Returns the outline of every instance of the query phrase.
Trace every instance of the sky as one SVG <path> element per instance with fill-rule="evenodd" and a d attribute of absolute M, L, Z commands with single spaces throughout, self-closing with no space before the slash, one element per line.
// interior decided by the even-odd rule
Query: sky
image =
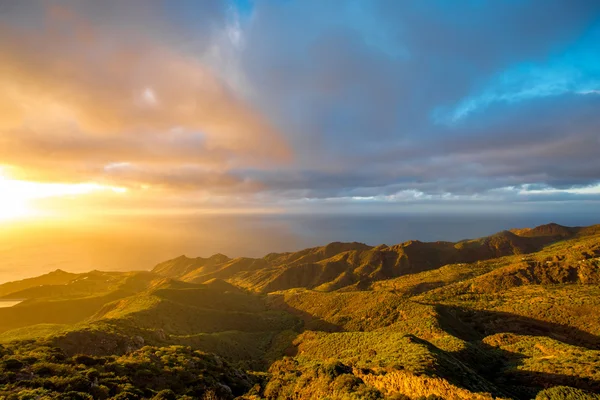
<path fill-rule="evenodd" d="M 600 2 L 593 0 L 449 0 L 356 0 L 338 1 L 306 0 L 108 0 L 18 1 L 0 0 L 0 224 L 48 220 L 55 224 L 136 216 L 181 218 L 187 215 L 382 215 L 543 213 L 556 216 L 572 213 L 599 215 L 600 203 Z"/>
<path fill-rule="evenodd" d="M 378 212 L 525 209 L 529 207 L 597 207 L 600 196 L 600 2 L 576 0 L 466 1 L 295 1 L 291 0 L 47 1 L 0 1 L 0 188 L 6 198 L 5 217 L 36 211 L 60 213 L 169 213 Z"/>

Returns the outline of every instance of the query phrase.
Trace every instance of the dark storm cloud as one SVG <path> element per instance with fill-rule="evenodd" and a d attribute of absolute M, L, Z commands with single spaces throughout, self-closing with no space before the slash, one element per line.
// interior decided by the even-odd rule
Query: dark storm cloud
<path fill-rule="evenodd" d="M 439 1 L 408 2 L 353 2 L 342 4 L 331 2 L 255 2 L 254 19 L 246 31 L 243 64 L 248 79 L 257 87 L 252 100 L 280 124 L 295 146 L 299 164 L 296 169 L 256 174 L 277 195 L 323 198 L 351 196 L 359 192 L 361 196 L 387 195 L 395 191 L 414 190 L 428 193 L 483 194 L 500 187 L 540 183 L 562 188 L 596 184 L 600 179 L 599 144 L 600 96 L 592 90 L 600 88 L 600 59 L 593 50 L 600 41 L 600 3 L 589 1 L 466 2 L 454 3 Z"/>

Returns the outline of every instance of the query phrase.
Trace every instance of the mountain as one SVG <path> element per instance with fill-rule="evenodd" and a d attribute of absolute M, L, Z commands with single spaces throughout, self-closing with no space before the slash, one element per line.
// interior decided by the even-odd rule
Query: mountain
<path fill-rule="evenodd" d="M 76 278 L 78 274 L 69 273 L 58 269 L 54 271 L 38 277 L 26 279 L 20 281 L 4 283 L 5 284 L 0 285 L 0 296 L 5 298 L 12 293 L 16 293 L 22 290 L 48 285 L 61 285 L 69 283 Z"/>
<path fill-rule="evenodd" d="M 439 242 L 427 243 L 414 240 L 392 246 L 383 245 L 374 247 L 359 243 L 332 243 L 326 246 L 307 249 L 297 252 L 279 254 L 273 253 L 259 259 L 245 258 L 230 259 L 220 254 L 207 258 L 190 259 L 184 256 L 159 264 L 153 269 L 154 273 L 190 282 L 199 283 L 215 278 L 227 280 L 241 287 L 262 293 L 299 287 L 316 288 L 320 290 L 336 290 L 353 285 L 367 285 L 371 282 L 429 270 L 453 263 L 470 263 L 515 254 L 525 254 L 537 251 L 547 244 L 576 235 L 579 229 L 564 227 L 553 223 L 527 230 L 504 231 L 485 238 L 456 242 Z"/>
<path fill-rule="evenodd" d="M 508 230 L 483 238 L 455 242 L 408 242 L 389 246 L 339 242 L 295 252 L 272 253 L 260 258 L 232 258 L 219 254 L 206 258 L 179 257 L 159 264 L 151 271 L 70 273 L 58 271 L 31 279 L 0 285 L 0 295 L 5 299 L 19 299 L 23 302 L 0 310 L 0 398 L 90 398 L 152 399 L 187 398 L 214 399 L 320 399 L 600 399 L 600 308 L 600 226 L 571 228 L 550 224 L 533 228 Z"/>
<path fill-rule="evenodd" d="M 544 225 L 538 226 L 534 228 L 516 229 L 512 230 L 512 232 L 520 236 L 531 237 L 546 237 L 563 238 L 570 237 L 576 234 L 582 230 L 582 228 L 576 227 L 570 227 L 562 226 L 558 224 L 554 223 L 550 223 Z"/>
<path fill-rule="evenodd" d="M 192 271 L 204 271 L 208 272 L 214 270 L 216 266 L 218 266 L 231 260 L 227 256 L 220 254 L 216 254 L 208 258 L 196 257 L 198 258 L 189 258 L 183 255 L 175 259 L 158 264 L 152 271 L 156 274 L 172 278 L 178 278 Z"/>

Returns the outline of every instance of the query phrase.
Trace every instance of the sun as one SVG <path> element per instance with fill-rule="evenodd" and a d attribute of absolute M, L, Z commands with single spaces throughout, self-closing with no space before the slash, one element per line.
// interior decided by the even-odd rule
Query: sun
<path fill-rule="evenodd" d="M 29 205 L 30 196 L 20 188 L 18 184 L 15 186 L 15 181 L 11 180 L 0 174 L 0 222 L 8 221 L 27 218 L 35 216 L 38 213 Z"/>
<path fill-rule="evenodd" d="M 108 186 L 104 186 L 93 182 L 79 183 L 38 182 L 15 179 L 8 176 L 0 166 L 0 222 L 34 218 L 52 214 L 52 212 L 40 206 L 39 201 L 51 198 L 68 198 L 79 197 L 106 192 L 120 195 L 127 192 L 127 188 Z M 68 213 L 67 208 L 62 211 Z"/>
<path fill-rule="evenodd" d="M 27 200 L 23 199 L 16 198 L 12 198 L 8 195 L 2 192 L 2 197 L 0 197 L 0 222 L 13 220 L 22 219 L 35 216 L 36 212 L 27 204 Z"/>
<path fill-rule="evenodd" d="M 0 222 L 36 218 L 46 214 L 46 210 L 39 209 L 39 200 L 51 198 L 77 197 L 91 194 L 96 192 L 109 191 L 119 193 L 123 193 L 126 189 L 114 187 L 108 187 L 92 183 L 62 183 L 36 182 L 13 179 L 5 174 L 0 167 Z"/>

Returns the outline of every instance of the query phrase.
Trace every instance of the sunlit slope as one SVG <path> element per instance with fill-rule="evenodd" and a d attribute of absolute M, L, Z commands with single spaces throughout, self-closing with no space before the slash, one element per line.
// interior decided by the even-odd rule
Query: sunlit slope
<path fill-rule="evenodd" d="M 183 256 L 158 264 L 153 270 L 157 274 L 172 278 L 178 278 L 192 271 L 201 271 L 207 273 L 214 271 L 216 267 L 230 260 L 228 257 L 221 254 L 217 254 L 207 258 L 198 257 L 196 258 L 190 258 Z"/>
<path fill-rule="evenodd" d="M 5 328 L 13 328 L 0 334 L 0 341 L 41 338 L 50 345 L 59 347 L 69 354 L 87 353 L 101 356 L 126 353 L 147 345 L 165 346 L 174 345 L 186 345 L 206 351 L 217 353 L 232 361 L 254 368 L 264 368 L 273 343 L 279 335 L 290 336 L 286 332 L 294 329 L 298 332 L 302 324 L 299 319 L 284 311 L 270 309 L 263 298 L 246 292 L 224 281 L 213 280 L 203 284 L 193 284 L 161 278 L 151 273 L 144 273 L 156 279 L 150 279 L 143 288 L 137 282 L 132 286 L 132 276 L 123 279 L 119 289 L 95 296 L 66 300 L 39 299 L 31 301 L 31 305 L 15 307 L 3 316 L 12 316 L 3 321 Z M 277 351 L 271 358 L 280 356 Z M 127 287 L 136 291 L 125 291 Z M 28 315 L 24 319 L 18 315 Z M 54 310 L 60 306 L 60 312 Z"/>
<path fill-rule="evenodd" d="M 332 243 L 326 246 L 308 249 L 293 253 L 271 254 L 259 259 L 245 258 L 229 259 L 222 255 L 216 255 L 212 257 L 191 259 L 183 256 L 157 265 L 153 271 L 158 274 L 196 283 L 215 278 L 228 280 L 238 286 L 263 293 L 299 287 L 330 291 L 348 287 L 364 289 L 374 282 L 434 269 L 450 264 L 472 263 L 512 255 L 527 254 L 541 250 L 545 246 L 558 241 L 595 233 L 592 228 L 573 228 L 552 224 L 534 228 L 501 232 L 488 237 L 458 242 L 431 242 L 410 241 L 392 246 L 381 245 L 374 247 L 359 243 Z"/>
<path fill-rule="evenodd" d="M 585 399 L 600 390 L 600 290 L 599 286 L 600 228 L 569 228 L 551 224 L 531 229 L 507 231 L 484 238 L 454 243 L 447 242 L 425 243 L 413 241 L 398 245 L 373 247 L 358 243 L 336 243 L 295 253 L 271 254 L 259 259 L 247 258 L 230 259 L 222 255 L 195 259 L 183 257 L 162 263 L 152 272 L 79 274 L 45 284 L 12 285 L 5 297 L 29 299 L 4 314 L 13 328 L 0 335 L 2 341 L 40 337 L 36 344 L 59 348 L 69 357 L 81 353 L 97 356 L 133 354 L 148 345 L 160 348 L 179 344 L 216 354 L 245 369 L 260 370 L 252 394 L 267 399 L 299 398 L 414 399 L 435 395 L 445 399 L 513 399 L 552 398 L 553 393 L 571 393 Z M 23 312 L 36 318 L 17 318 Z"/>
<path fill-rule="evenodd" d="M 467 293 L 492 293 L 500 290 L 523 285 L 542 284 L 578 283 L 597 284 L 600 272 L 598 269 L 600 253 L 600 231 L 594 227 L 582 229 L 574 238 L 565 239 L 549 245 L 536 253 L 515 255 L 467 263 L 449 264 L 440 268 L 390 279 L 373 282 L 370 288 L 376 290 L 388 290 L 406 296 L 410 296 L 430 291 L 434 293 L 446 293 L 451 296 Z M 438 291 L 433 289 L 444 287 Z"/>
<path fill-rule="evenodd" d="M 528 399 L 540 394 L 540 398 L 552 398 L 553 390 L 539 391 L 546 387 L 565 387 L 554 392 L 575 395 L 582 399 L 595 398 L 591 393 L 600 391 L 600 310 L 597 262 L 600 237 L 596 228 L 572 230 L 555 244 L 529 255 L 519 254 L 480 262 L 451 264 L 441 268 L 375 282 L 369 290 L 326 293 L 312 290 L 298 289 L 276 292 L 269 295 L 271 303 L 303 318 L 307 330 L 294 340 L 295 354 L 294 360 L 274 364 L 272 371 L 277 372 L 272 383 L 279 394 L 298 389 L 313 394 L 316 386 L 324 393 L 332 394 L 342 379 L 374 387 L 383 394 L 393 396 L 401 393 L 412 398 L 433 395 L 454 399 L 467 399 L 501 397 Z M 318 372 L 334 360 L 338 363 L 339 376 L 326 380 Z M 419 339 L 417 347 L 406 342 L 412 335 Z M 543 228 L 528 234 L 545 236 L 548 231 Z M 446 360 L 452 371 L 443 371 Z M 298 373 L 304 380 L 293 377 Z M 555 229 L 549 231 L 555 237 Z"/>
<path fill-rule="evenodd" d="M 57 270 L 46 274 L 36 277 L 13 282 L 10 282 L 0 285 L 0 296 L 4 297 L 8 297 L 17 292 L 28 289 L 48 285 L 63 285 L 69 283 L 77 278 L 79 274 L 69 273 L 61 270 Z"/>
<path fill-rule="evenodd" d="M 130 296 L 144 290 L 165 279 L 150 272 L 117 273 L 93 271 L 85 274 L 72 274 L 58 273 L 61 277 L 68 276 L 68 282 L 61 284 L 55 284 L 56 280 L 49 284 L 37 286 L 17 286 L 10 284 L 1 285 L 4 287 L 8 286 L 12 289 L 23 289 L 8 293 L 4 297 L 23 299 L 21 303 L 9 308 L 0 308 L 0 332 L 37 324 L 74 324 L 85 320 L 93 315 L 107 303 Z M 45 276 L 44 280 L 56 273 Z"/>

